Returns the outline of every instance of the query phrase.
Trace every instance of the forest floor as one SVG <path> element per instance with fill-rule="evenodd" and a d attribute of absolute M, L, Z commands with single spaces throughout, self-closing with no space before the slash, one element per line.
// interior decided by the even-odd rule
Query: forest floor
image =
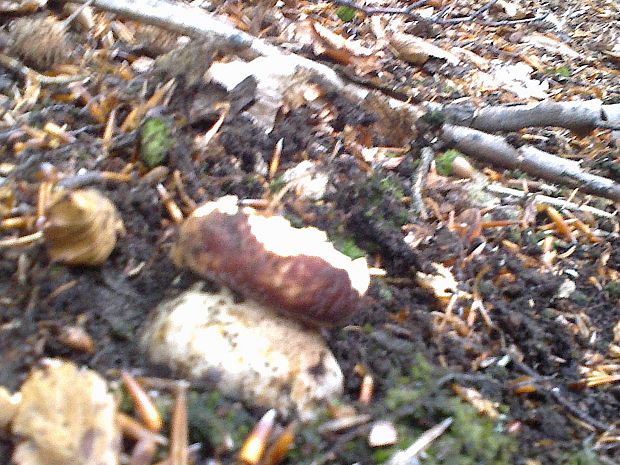
<path fill-rule="evenodd" d="M 344 403 L 373 420 L 389 420 L 399 432 L 398 444 L 373 448 L 367 444 L 369 422 L 329 433 L 318 427 L 330 417 L 299 428 L 286 463 L 382 463 L 442 420 L 452 418 L 452 425 L 417 456 L 420 464 L 588 464 L 620 462 L 620 241 L 617 219 L 580 210 L 560 213 L 560 219 L 533 204 L 529 196 L 502 198 L 470 188 L 481 180 L 572 201 L 613 215 L 619 204 L 542 182 L 521 172 L 482 165 L 471 159 L 476 180 L 455 177 L 450 164 L 455 151 L 435 140 L 431 128 L 409 126 L 332 90 L 311 102 L 282 104 L 268 133 L 244 112 L 256 98 L 255 89 L 228 92 L 215 83 L 189 79 L 191 65 L 151 60 L 169 50 L 177 37 L 95 9 L 92 30 L 75 21 L 63 32 L 37 33 L 42 23 L 15 26 L 15 20 L 66 16 L 61 6 L 49 3 L 32 14 L 22 5 L 2 14 L 4 52 L 47 76 L 89 75 L 85 82 L 43 84 L 0 63 L 0 185 L 3 240 L 36 232 L 41 184 L 94 185 L 117 207 L 125 229 L 110 257 L 101 266 L 75 267 L 51 261 L 43 244 L 3 247 L 0 256 L 0 385 L 15 392 L 42 358 L 61 358 L 91 368 L 113 382 L 123 369 L 144 377 L 174 378 L 173 374 L 149 365 L 137 345 L 142 326 L 158 303 L 182 292 L 201 278 L 175 267 L 168 256 L 177 226 L 157 186 L 160 182 L 186 214 L 191 209 L 177 182 L 196 205 L 228 194 L 275 203 L 275 209 L 297 226 L 318 226 L 348 255 L 366 255 L 371 265 L 386 272 L 374 279 L 360 309 L 344 327 L 321 330 L 345 375 Z M 444 103 L 466 100 L 476 106 L 525 103 L 546 97 L 558 101 L 600 99 L 606 104 L 620 103 L 620 9 L 615 1 L 558 1 L 498 2 L 481 17 L 506 24 L 488 25 L 474 20 L 438 25 L 404 15 L 370 15 L 329 2 L 216 2 L 205 8 L 231 20 L 239 28 L 305 56 L 410 101 Z M 233 463 L 238 446 L 221 451 L 214 424 L 236 438 L 263 414 L 196 385 L 190 387 L 189 441 L 202 443 L 199 463 L 218 455 L 222 463 Z M 507 134 L 514 145 L 527 143 L 566 158 L 580 160 L 585 170 L 620 181 L 620 140 L 604 128 L 580 136 L 563 129 L 542 127 Z M 147 116 L 164 124 L 165 160 L 145 161 L 142 119 L 122 123 L 160 87 L 174 77 L 176 84 Z M 377 53 L 377 26 L 397 21 L 400 35 L 417 35 L 452 55 L 406 59 L 388 44 Z M 305 198 L 301 189 L 281 190 L 287 183 L 281 174 L 308 159 L 329 178 L 320 199 Z M 434 144 L 436 159 L 422 194 L 428 218 L 413 213 L 411 191 L 422 147 Z M 463 295 L 448 302 L 421 285 L 418 273 L 437 274 L 437 263 L 447 267 Z M 332 49 L 334 37 L 304 43 L 302 31 L 311 22 L 356 42 L 345 52 Z M 529 66 L 528 82 L 505 84 L 498 78 L 483 82 L 481 77 L 511 63 Z M 95 345 L 85 352 L 62 336 L 66 327 L 81 327 Z M 485 4 L 469 0 L 453 2 L 447 17 L 466 16 Z M 364 373 L 374 380 L 371 402 L 358 402 Z M 7 433 L 0 445 L 0 463 L 9 463 L 14 439 Z M 224 103 L 228 112 L 215 136 L 205 144 L 199 140 L 219 120 Z M 415 11 L 442 9 L 441 1 L 430 1 Z M 213 61 L 231 60 L 231 52 L 214 51 Z M 373 5 L 404 7 L 406 2 L 379 2 Z M 278 161 L 273 160 L 278 140 L 284 140 Z M 13 228 L 10 218 L 22 218 L 21 228 Z M 551 14 L 539 22 L 530 19 L 545 12 Z M 45 129 L 46 122 L 58 125 L 60 131 Z"/>

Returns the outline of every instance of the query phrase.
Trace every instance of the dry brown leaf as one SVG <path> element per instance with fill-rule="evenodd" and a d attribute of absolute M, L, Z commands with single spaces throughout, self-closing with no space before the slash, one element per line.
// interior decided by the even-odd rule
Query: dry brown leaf
<path fill-rule="evenodd" d="M 341 64 L 354 66 L 358 74 L 364 75 L 377 69 L 377 61 L 372 49 L 366 48 L 360 45 L 358 41 L 352 41 L 334 33 L 320 24 L 314 22 L 311 27 L 315 34 L 315 38 L 312 44 L 313 52 L 317 55 L 321 55 L 329 58 Z"/>
<path fill-rule="evenodd" d="M 489 69 L 489 60 L 471 51 L 464 48 L 458 47 L 452 47 L 451 52 L 455 54 L 461 58 L 474 64 L 478 68 L 484 71 Z"/>
<path fill-rule="evenodd" d="M 484 398 L 481 393 L 474 389 L 453 384 L 452 387 L 453 391 L 463 400 L 471 404 L 479 413 L 495 420 L 499 415 L 498 407 L 499 403 Z"/>
<path fill-rule="evenodd" d="M 21 441 L 15 448 L 13 459 L 17 465 L 117 465 L 119 458 L 120 436 L 115 423 L 116 403 L 112 395 L 108 392 L 106 382 L 93 370 L 81 370 L 71 363 L 51 359 L 45 368 L 35 370 L 21 387 L 22 400 L 12 424 L 12 431 Z"/>
<path fill-rule="evenodd" d="M 419 37 L 409 34 L 395 32 L 388 35 L 389 44 L 395 51 L 398 57 L 410 63 L 419 65 L 423 64 L 431 57 L 445 60 L 449 63 L 455 65 L 460 62 L 460 58 L 454 54 L 443 49 Z"/>
<path fill-rule="evenodd" d="M 557 39 L 557 38 L 534 32 L 524 37 L 523 41 L 537 47 L 542 48 L 548 52 L 553 52 L 569 58 L 578 58 L 580 54 L 570 47 Z"/>
<path fill-rule="evenodd" d="M 316 22 L 312 22 L 312 26 L 316 34 L 323 42 L 323 46 L 335 49 L 345 50 L 354 56 L 362 57 L 363 56 L 371 56 L 374 52 L 372 49 L 362 46 L 359 41 L 351 40 L 333 32 L 327 28 Z"/>
<path fill-rule="evenodd" d="M 0 13 L 20 14 L 24 14 L 33 13 L 43 7 L 47 4 L 47 0 L 28 0 L 24 1 L 14 0 L 2 0 L 0 3 Z"/>

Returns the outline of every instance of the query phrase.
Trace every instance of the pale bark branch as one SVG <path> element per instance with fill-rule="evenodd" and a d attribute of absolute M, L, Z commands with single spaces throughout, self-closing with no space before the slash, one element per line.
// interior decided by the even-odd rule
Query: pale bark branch
<path fill-rule="evenodd" d="M 591 206 L 586 204 L 579 204 L 558 198 L 536 193 L 530 193 L 519 190 L 506 187 L 498 183 L 493 183 L 485 186 L 485 190 L 501 196 L 508 196 L 520 198 L 532 198 L 534 202 L 546 204 L 554 206 L 563 210 L 578 211 L 585 212 L 601 218 L 613 218 L 617 216 L 615 213 L 611 213 Z"/>
<path fill-rule="evenodd" d="M 289 56 L 301 67 L 313 73 L 327 85 L 362 104 L 369 91 L 353 84 L 346 84 L 331 67 L 292 53 L 288 53 L 277 47 L 241 31 L 199 8 L 163 0 L 92 0 L 92 6 L 138 21 L 162 27 L 168 30 L 198 38 L 217 40 L 224 47 L 247 51 L 258 56 Z M 578 164 L 530 147 L 513 148 L 502 137 L 489 135 L 472 129 L 446 124 L 443 129 L 443 138 L 456 148 L 473 157 L 508 168 L 518 168 L 528 173 L 557 183 L 579 188 L 584 192 L 620 201 L 620 186 L 608 179 L 586 173 L 579 168 Z M 575 109 L 574 102 L 559 105 L 549 101 L 533 112 L 522 108 L 512 109 L 508 108 L 482 110 L 473 114 L 477 127 L 486 126 L 485 130 L 510 130 L 538 124 L 543 125 L 561 124 L 577 129 L 601 127 L 608 121 L 614 128 L 620 118 L 620 107 L 616 105 L 604 105 L 582 102 Z M 404 108 L 416 117 L 422 113 L 421 108 L 385 97 L 382 102 L 393 108 Z M 510 126 L 506 123 L 497 123 L 503 119 L 492 112 L 513 112 L 516 122 Z M 539 116 L 531 116 L 543 111 L 547 120 Z M 82 4 L 85 0 L 70 0 Z"/>
<path fill-rule="evenodd" d="M 170 31 L 190 36 L 195 38 L 206 37 L 220 40 L 225 45 L 243 50 L 249 50 L 259 56 L 281 56 L 285 54 L 283 50 L 260 39 L 237 29 L 232 25 L 222 20 L 200 8 L 180 3 L 176 3 L 163 0 L 92 0 L 92 6 L 131 19 L 147 24 L 158 26 Z M 334 70 L 324 65 L 294 54 L 287 54 L 299 61 L 299 66 L 317 72 L 321 77 L 337 87 L 343 87 L 344 83 Z M 71 3 L 84 3 L 86 0 L 71 0 Z"/>
<path fill-rule="evenodd" d="M 446 124 L 442 127 L 441 136 L 446 143 L 463 153 L 479 160 L 510 169 L 518 169 L 534 176 L 571 187 L 576 188 L 585 193 L 592 194 L 611 199 L 615 201 L 620 201 L 620 185 L 609 179 L 591 174 L 582 170 L 578 162 L 553 155 L 530 146 L 524 146 L 517 149 L 509 144 L 503 137 L 489 134 L 468 128 Z"/>
<path fill-rule="evenodd" d="M 587 133 L 597 128 L 620 129 L 620 104 L 605 105 L 599 100 L 595 100 L 562 102 L 544 101 L 535 105 L 491 106 L 478 109 L 467 107 L 461 104 L 448 105 L 443 109 L 448 119 L 451 123 L 487 132 L 506 131 L 516 131 L 528 127 L 545 127 L 552 126 L 565 128 L 580 133 Z"/>
<path fill-rule="evenodd" d="M 423 219 L 427 219 L 428 215 L 422 197 L 422 193 L 426 184 L 426 181 L 434 154 L 433 150 L 429 147 L 425 147 L 421 149 L 420 162 L 415 174 L 413 181 L 411 211 L 417 216 L 419 216 Z"/>

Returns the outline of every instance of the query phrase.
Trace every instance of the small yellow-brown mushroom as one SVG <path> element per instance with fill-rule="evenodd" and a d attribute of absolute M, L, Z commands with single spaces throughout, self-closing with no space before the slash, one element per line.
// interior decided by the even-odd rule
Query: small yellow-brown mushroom
<path fill-rule="evenodd" d="M 45 213 L 46 221 L 43 228 L 44 236 L 49 255 L 52 260 L 71 265 L 98 265 L 104 262 L 110 255 L 116 244 L 117 234 L 123 230 L 122 222 L 114 205 L 110 200 L 96 190 L 85 189 L 73 191 L 62 191 L 55 193 Z"/>

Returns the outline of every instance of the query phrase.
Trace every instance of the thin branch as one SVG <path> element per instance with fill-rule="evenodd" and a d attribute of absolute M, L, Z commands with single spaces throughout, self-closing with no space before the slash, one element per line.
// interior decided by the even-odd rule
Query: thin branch
<path fill-rule="evenodd" d="M 506 131 L 515 131 L 528 127 L 543 127 L 554 126 L 569 129 L 578 133 L 587 133 L 596 128 L 613 129 L 620 129 L 620 104 L 603 104 L 601 100 L 594 99 L 582 101 L 558 102 L 546 100 L 534 105 L 490 106 L 478 109 L 461 104 L 451 104 L 439 109 L 443 111 L 449 122 L 487 132 Z"/>
<path fill-rule="evenodd" d="M 434 156 L 433 150 L 429 147 L 424 147 L 421 152 L 420 162 L 415 174 L 411 196 L 412 197 L 411 208 L 412 213 L 419 216 L 423 219 L 427 219 L 428 215 L 423 201 L 422 194 L 426 183 L 426 179 Z"/>
<path fill-rule="evenodd" d="M 393 7 L 374 7 L 359 4 L 351 0 L 331 0 L 334 4 L 348 7 L 360 11 L 369 16 L 379 14 L 402 15 L 408 16 L 421 22 L 440 24 L 455 24 L 467 22 L 478 22 L 485 25 L 492 26 L 499 26 L 540 21 L 544 20 L 550 13 L 549 12 L 537 17 L 512 20 L 490 21 L 479 18 L 496 4 L 499 0 L 491 0 L 480 8 L 469 15 L 461 17 L 443 19 L 443 17 L 447 9 L 443 9 L 434 16 L 425 17 L 413 11 L 414 10 L 426 4 L 428 0 L 420 0 L 406 7 L 401 8 Z"/>
<path fill-rule="evenodd" d="M 207 38 L 219 41 L 221 46 L 240 51 L 248 51 L 258 56 L 288 56 L 301 67 L 315 72 L 332 85 L 342 88 L 344 84 L 336 72 L 324 65 L 297 55 L 284 53 L 282 49 L 237 29 L 232 25 L 222 20 L 200 8 L 185 4 L 171 2 L 164 0 L 92 0 L 92 6 L 118 15 L 126 18 L 139 21 L 143 23 L 161 27 L 167 30 L 196 38 Z M 71 3 L 84 3 L 85 0 L 71 0 Z M 63 1 L 69 4 L 68 0 Z"/>
<path fill-rule="evenodd" d="M 87 79 L 87 76 L 80 75 L 66 76 L 54 76 L 54 77 L 42 75 L 33 69 L 26 66 L 18 60 L 4 54 L 0 53 L 0 65 L 1 65 L 18 74 L 24 78 L 29 78 L 34 79 L 42 85 L 61 84 L 66 84 L 72 82 L 81 81 Z"/>
<path fill-rule="evenodd" d="M 618 215 L 584 204 L 582 205 L 562 199 L 541 194 L 529 193 L 519 190 L 506 187 L 500 184 L 493 183 L 485 186 L 485 189 L 490 192 L 504 196 L 511 196 L 519 198 L 531 197 L 535 203 L 547 204 L 564 210 L 573 211 L 579 211 L 589 213 L 600 218 L 614 218 Z"/>
<path fill-rule="evenodd" d="M 286 57 L 302 68 L 307 70 L 321 79 L 323 84 L 345 93 L 348 97 L 362 102 L 369 92 L 355 85 L 346 85 L 336 72 L 329 67 L 298 55 L 285 53 L 278 47 L 238 30 L 233 26 L 198 8 L 186 5 L 159 0 L 93 0 L 92 6 L 132 19 L 194 37 L 211 39 L 218 42 L 224 47 L 252 53 L 259 56 Z M 584 192 L 614 199 L 620 199 L 620 187 L 608 179 L 583 173 L 574 163 L 531 148 L 514 149 L 500 137 L 492 136 L 469 129 L 444 124 L 443 138 L 457 148 L 462 146 L 462 151 L 476 157 L 476 151 L 481 150 L 479 158 L 505 166 L 518 168 L 537 176 L 574 187 L 578 187 Z M 420 108 L 390 99 L 388 105 L 397 104 L 413 115 L 419 113 Z M 544 166 L 544 162 L 551 165 L 559 164 L 559 171 L 551 166 Z M 494 154 L 498 143 L 502 148 L 501 153 Z M 542 154 L 543 158 L 542 166 L 535 159 Z M 80 4 L 85 0 L 74 0 Z M 525 157 L 525 162 L 519 159 Z"/>
<path fill-rule="evenodd" d="M 579 419 L 588 424 L 600 432 L 604 432 L 611 429 L 612 425 L 606 423 L 598 420 L 593 417 L 588 413 L 584 411 L 576 405 L 570 402 L 561 392 L 560 387 L 551 387 L 551 388 L 538 384 L 536 385 L 538 387 L 553 399 L 570 413 Z M 512 361 L 516 368 L 532 378 L 538 379 L 540 376 L 537 372 L 524 363 L 517 361 L 513 356 Z"/>
<path fill-rule="evenodd" d="M 492 0 L 480 8 L 470 15 L 464 17 L 454 18 L 450 18 L 442 21 L 446 23 L 459 23 L 463 22 L 472 21 L 480 16 L 485 12 L 489 10 L 492 6 L 496 4 L 498 0 Z"/>
<path fill-rule="evenodd" d="M 483 21 L 482 24 L 487 26 L 496 27 L 519 24 L 539 22 L 545 20 L 549 16 L 551 12 L 547 12 L 541 15 L 531 18 L 526 18 L 511 20 L 487 21 Z"/>
<path fill-rule="evenodd" d="M 420 0 L 406 7 L 401 8 L 391 7 L 375 7 L 357 4 L 356 2 L 349 0 L 332 0 L 333 4 L 344 6 L 361 11 L 368 16 L 378 14 L 399 14 L 411 16 L 418 16 L 412 11 L 415 9 L 425 5 L 428 0 Z"/>
<path fill-rule="evenodd" d="M 503 137 L 492 135 L 473 129 L 448 124 L 444 124 L 441 133 L 441 138 L 452 147 L 474 158 L 510 169 L 518 169 L 534 176 L 574 188 L 579 188 L 582 192 L 608 198 L 615 201 L 620 201 L 620 185 L 609 179 L 588 173 L 582 170 L 578 162 L 565 159 L 526 145 L 517 149 L 509 144 Z"/>
<path fill-rule="evenodd" d="M 453 417 L 449 417 L 435 425 L 420 435 L 413 444 L 404 450 L 400 450 L 391 456 L 386 463 L 389 465 L 404 465 L 418 463 L 417 456 L 422 452 L 434 441 L 443 434 L 443 433 L 453 422 Z"/>

